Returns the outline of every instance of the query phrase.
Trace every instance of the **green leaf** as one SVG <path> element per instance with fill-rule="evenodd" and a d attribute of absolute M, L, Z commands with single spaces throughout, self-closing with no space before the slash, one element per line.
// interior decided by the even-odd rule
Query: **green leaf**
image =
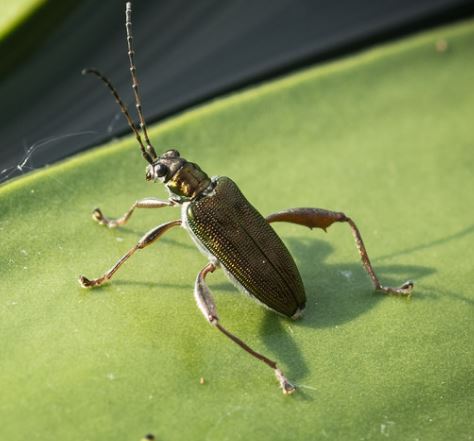
<path fill-rule="evenodd" d="M 421 440 L 470 439 L 473 429 L 473 358 L 474 259 L 473 148 L 474 94 L 472 85 L 474 28 L 472 21 L 391 44 L 326 66 L 314 68 L 209 104 L 163 123 L 151 131 L 158 152 L 172 146 L 211 174 L 231 176 L 263 215 L 285 207 L 314 206 L 343 211 L 358 223 L 375 268 L 384 284 L 398 284 L 412 278 L 417 282 L 411 299 L 375 295 L 361 265 L 347 225 L 333 225 L 327 233 L 284 224 L 274 226 L 289 247 L 301 271 L 309 300 L 305 317 L 296 323 L 274 315 L 238 293 L 219 271 L 208 278 L 223 324 L 256 349 L 277 360 L 288 377 L 300 386 L 291 397 L 281 395 L 271 369 L 253 359 L 209 326 L 196 308 L 192 294 L 195 275 L 207 263 L 183 229 L 174 229 L 155 245 L 138 253 L 117 272 L 111 283 L 93 291 L 79 288 L 77 276 L 97 277 L 105 271 L 151 227 L 179 217 L 179 209 L 138 210 L 124 229 L 110 230 L 93 223 L 89 214 L 96 205 L 112 216 L 122 214 L 136 199 L 153 195 L 167 197 L 162 187 L 144 182 L 144 163 L 131 137 L 12 182 L 0 188 L 0 278 L 1 353 L 0 436 L 1 440 L 138 440 L 151 431 L 160 440 L 357 440 L 372 439 Z"/>
<path fill-rule="evenodd" d="M 2 13 L 0 16 L 0 40 L 11 32 L 24 21 L 26 20 L 40 8 L 45 4 L 45 0 L 12 0 L 2 5 Z"/>

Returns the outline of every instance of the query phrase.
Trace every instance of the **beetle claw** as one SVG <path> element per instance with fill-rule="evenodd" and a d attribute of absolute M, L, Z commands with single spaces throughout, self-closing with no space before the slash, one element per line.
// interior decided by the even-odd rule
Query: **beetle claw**
<path fill-rule="evenodd" d="M 275 369 L 275 374 L 280 384 L 281 389 L 282 387 L 283 394 L 288 395 L 292 394 L 296 389 L 296 387 L 288 381 L 288 380 L 284 375 L 280 369 Z"/>
<path fill-rule="evenodd" d="M 401 285 L 400 287 L 396 288 L 381 286 L 378 287 L 377 290 L 383 292 L 387 294 L 390 294 L 404 296 L 410 296 L 412 291 L 414 287 L 414 282 L 412 281 L 408 281 Z"/>
<path fill-rule="evenodd" d="M 401 291 L 407 293 L 405 294 L 410 294 L 414 287 L 414 282 L 410 280 L 406 282 L 398 289 Z"/>
<path fill-rule="evenodd" d="M 78 280 L 80 284 L 83 288 L 89 288 L 93 286 L 93 282 L 84 276 L 80 275 Z"/>
<path fill-rule="evenodd" d="M 104 217 L 100 209 L 99 208 L 95 208 L 92 213 L 92 218 L 96 221 L 101 224 L 103 224 L 104 218 Z"/>

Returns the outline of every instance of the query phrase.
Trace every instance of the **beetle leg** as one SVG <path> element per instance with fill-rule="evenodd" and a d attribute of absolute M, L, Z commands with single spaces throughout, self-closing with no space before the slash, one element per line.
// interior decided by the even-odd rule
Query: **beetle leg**
<path fill-rule="evenodd" d="M 104 283 L 109 280 L 125 261 L 134 254 L 137 250 L 142 249 L 156 241 L 168 230 L 173 227 L 181 225 L 181 220 L 176 220 L 157 226 L 148 232 L 140 239 L 138 243 L 125 254 L 119 260 L 114 266 L 99 278 L 91 280 L 81 275 L 79 278 L 79 282 L 84 288 L 88 288 L 102 285 Z"/>
<path fill-rule="evenodd" d="M 151 198 L 146 198 L 136 201 L 131 207 L 124 215 L 119 218 L 115 219 L 110 219 L 105 216 L 99 208 L 94 209 L 92 213 L 93 219 L 97 221 L 99 224 L 104 225 L 110 228 L 114 228 L 125 224 L 129 219 L 133 213 L 136 208 L 158 208 L 167 207 L 175 205 L 172 201 L 165 201 L 150 197 Z"/>
<path fill-rule="evenodd" d="M 244 342 L 226 329 L 219 322 L 217 314 L 216 306 L 214 302 L 209 288 L 206 283 L 205 278 L 209 272 L 213 272 L 216 268 L 215 264 L 210 263 L 200 271 L 196 279 L 194 291 L 194 296 L 198 306 L 201 311 L 210 324 L 214 326 L 225 335 L 247 352 L 273 369 L 282 389 L 284 394 L 290 394 L 294 392 L 296 387 L 290 383 L 278 367 L 276 362 L 269 359 L 265 356 L 255 351 Z"/>
<path fill-rule="evenodd" d="M 375 290 L 389 294 L 403 295 L 405 296 L 410 295 L 415 283 L 411 281 L 406 282 L 398 288 L 382 286 L 374 271 L 358 228 L 351 218 L 347 217 L 344 213 L 315 208 L 295 208 L 273 213 L 265 218 L 269 223 L 274 222 L 287 222 L 294 223 L 306 226 L 310 228 L 320 228 L 324 230 L 335 222 L 347 222 L 351 229 L 353 235 L 364 267 L 371 279 L 374 286 Z"/>

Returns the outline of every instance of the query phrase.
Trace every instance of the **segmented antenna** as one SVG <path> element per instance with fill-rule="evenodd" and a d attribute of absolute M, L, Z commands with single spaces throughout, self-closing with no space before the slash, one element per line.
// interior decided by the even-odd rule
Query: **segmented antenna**
<path fill-rule="evenodd" d="M 140 145 L 143 157 L 152 165 L 156 158 L 156 154 L 153 149 L 154 157 L 149 153 L 149 149 L 146 149 L 143 142 L 138 129 L 130 115 L 126 106 L 121 99 L 118 94 L 118 93 L 107 77 L 106 77 L 99 71 L 95 69 L 92 68 L 88 69 L 84 69 L 82 72 L 83 75 L 88 74 L 93 74 L 105 83 L 114 97 L 122 112 L 126 118 L 129 125 L 135 134 L 137 140 Z"/>
<path fill-rule="evenodd" d="M 131 6 L 131 2 L 126 2 L 126 27 L 128 51 L 128 55 L 130 64 L 130 69 L 132 80 L 132 86 L 135 98 L 137 111 L 140 123 L 140 126 L 143 132 L 146 145 L 146 152 L 155 160 L 157 159 L 157 155 L 149 140 L 145 121 L 142 110 L 141 98 L 140 98 L 138 82 L 136 72 L 136 68 L 134 62 L 134 55 L 132 30 L 131 13 L 132 11 Z"/>

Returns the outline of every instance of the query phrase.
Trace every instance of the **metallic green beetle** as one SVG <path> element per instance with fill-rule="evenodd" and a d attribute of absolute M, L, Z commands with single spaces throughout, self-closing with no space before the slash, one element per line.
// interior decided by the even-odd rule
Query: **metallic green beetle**
<path fill-rule="evenodd" d="M 101 224 L 114 228 L 126 223 L 136 208 L 154 208 L 181 206 L 181 219 L 165 223 L 152 229 L 109 270 L 99 278 L 89 279 L 80 275 L 80 284 L 87 288 L 98 286 L 109 280 L 123 263 L 138 250 L 144 248 L 157 240 L 169 229 L 178 226 L 185 228 L 201 252 L 208 257 L 209 263 L 199 272 L 195 282 L 194 295 L 198 306 L 206 319 L 220 331 L 250 354 L 263 362 L 273 369 L 284 393 L 289 394 L 295 391 L 295 385 L 291 384 L 274 361 L 255 351 L 221 325 L 213 299 L 205 280 L 206 275 L 220 267 L 235 286 L 268 308 L 291 319 L 298 319 L 302 314 L 306 301 L 305 291 L 297 266 L 286 247 L 270 225 L 271 222 L 289 222 L 324 230 L 335 222 L 347 222 L 351 229 L 364 267 L 372 280 L 375 290 L 390 294 L 409 295 L 413 289 L 414 283 L 409 281 L 398 288 L 382 286 L 374 272 L 358 229 L 353 221 L 343 213 L 314 208 L 296 208 L 274 213 L 264 218 L 249 202 L 229 177 L 209 177 L 197 164 L 187 161 L 175 150 L 168 150 L 159 157 L 150 143 L 142 111 L 133 55 L 131 24 L 131 3 L 126 4 L 126 24 L 129 60 L 133 87 L 141 131 L 134 123 L 127 109 L 109 80 L 96 69 L 88 69 L 83 72 L 95 74 L 107 85 L 119 105 L 136 137 L 143 156 L 149 164 L 146 170 L 146 179 L 150 181 L 160 181 L 167 187 L 170 197 L 166 201 L 153 198 L 138 200 L 120 219 L 108 219 L 98 208 L 93 211 L 93 218 Z"/>

